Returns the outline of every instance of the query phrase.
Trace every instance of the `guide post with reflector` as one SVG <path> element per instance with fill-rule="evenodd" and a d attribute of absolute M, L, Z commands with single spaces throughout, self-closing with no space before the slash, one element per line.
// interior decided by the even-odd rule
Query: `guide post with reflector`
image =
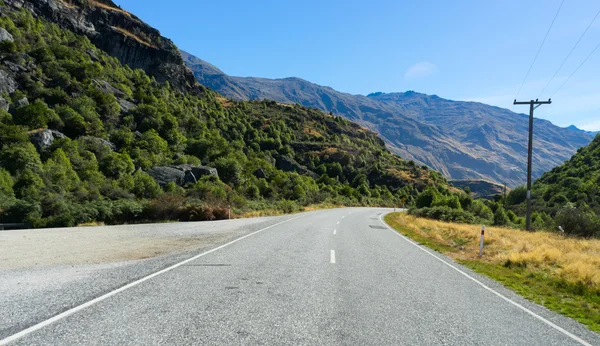
<path fill-rule="evenodd" d="M 484 244 L 484 240 L 485 226 L 482 226 L 480 239 L 480 243 L 479 256 L 481 257 L 483 253 Z"/>

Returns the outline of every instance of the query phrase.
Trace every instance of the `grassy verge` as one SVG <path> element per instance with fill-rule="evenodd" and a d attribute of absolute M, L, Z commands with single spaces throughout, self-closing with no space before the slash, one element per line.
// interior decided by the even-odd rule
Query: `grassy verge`
<path fill-rule="evenodd" d="M 486 228 L 485 252 L 482 257 L 478 258 L 479 238 L 480 231 L 477 226 L 448 223 L 414 217 L 403 213 L 392 213 L 385 216 L 386 222 L 401 233 L 420 243 L 448 256 L 479 273 L 494 279 L 526 298 L 557 312 L 577 320 L 596 332 L 600 332 L 600 240 L 592 240 L 569 238 L 558 234 L 543 232 L 530 233 L 513 229 L 492 227 Z"/>

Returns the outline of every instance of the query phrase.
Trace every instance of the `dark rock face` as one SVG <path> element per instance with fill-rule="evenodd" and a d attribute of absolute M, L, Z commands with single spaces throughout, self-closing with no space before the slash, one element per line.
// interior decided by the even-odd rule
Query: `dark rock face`
<path fill-rule="evenodd" d="M 164 166 L 154 167 L 147 171 L 148 174 L 153 177 L 156 182 L 162 187 L 163 187 L 170 182 L 173 182 L 178 185 L 183 186 L 187 184 L 194 184 L 203 176 L 211 175 L 218 177 L 218 173 L 216 168 L 205 166 L 178 165 L 176 166 Z"/>
<path fill-rule="evenodd" d="M 262 178 L 266 179 L 268 177 L 262 168 L 258 168 L 254 173 L 254 176 L 258 178 Z"/>
<path fill-rule="evenodd" d="M 65 135 L 57 131 L 53 130 L 44 130 L 31 134 L 30 139 L 32 143 L 38 151 L 42 151 L 50 147 L 54 141 L 54 140 L 67 137 Z"/>
<path fill-rule="evenodd" d="M 14 40 L 12 35 L 3 28 L 0 27 L 0 42 L 7 41 L 13 42 Z"/>
<path fill-rule="evenodd" d="M 154 167 L 150 169 L 146 172 L 162 187 L 163 187 L 169 183 L 173 182 L 181 187 L 184 183 L 185 173 L 181 170 L 171 167 L 164 167 L 158 166 L 160 167 Z"/>
<path fill-rule="evenodd" d="M 18 84 L 17 83 L 6 71 L 2 70 L 0 70 L 0 93 L 6 93 L 11 94 L 18 88 Z"/>
<path fill-rule="evenodd" d="M 279 156 L 276 161 L 276 168 L 285 171 L 292 172 L 296 172 L 303 175 L 307 175 L 312 177 L 316 179 L 318 175 L 302 166 L 294 160 L 286 156 Z"/>
<path fill-rule="evenodd" d="M 192 92 L 198 94 L 203 93 L 205 88 L 196 81 L 191 71 L 186 68 L 179 52 L 171 40 L 161 36 L 159 31 L 149 26 L 134 15 L 122 10 L 110 0 L 99 0 L 84 6 L 79 6 L 59 0 L 38 0 L 34 1 L 6 0 L 4 2 L 16 8 L 24 7 L 37 15 L 45 18 L 68 30 L 85 35 L 99 48 L 118 59 L 122 64 L 129 65 L 132 69 L 141 68 L 160 82 L 168 81 L 175 89 Z"/>

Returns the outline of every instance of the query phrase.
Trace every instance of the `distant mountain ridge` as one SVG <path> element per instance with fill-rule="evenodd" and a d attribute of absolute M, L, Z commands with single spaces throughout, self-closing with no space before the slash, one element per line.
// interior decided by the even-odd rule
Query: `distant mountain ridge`
<path fill-rule="evenodd" d="M 447 100 L 434 95 L 428 95 L 410 91 L 402 93 L 373 93 L 366 96 L 344 93 L 297 78 L 272 79 L 249 77 L 232 77 L 210 64 L 186 52 L 182 52 L 183 59 L 201 84 L 205 85 L 227 97 L 240 100 L 269 99 L 284 103 L 299 103 L 305 106 L 317 108 L 358 122 L 381 135 L 390 149 L 404 158 L 425 164 L 442 173 L 449 179 L 462 180 L 486 180 L 506 184 L 511 188 L 526 181 L 526 168 L 528 117 L 505 109 L 480 103 Z M 581 147 L 590 144 L 594 134 L 576 129 L 559 127 L 546 120 L 535 119 L 534 152 L 534 177 L 538 177 L 568 159 Z"/>

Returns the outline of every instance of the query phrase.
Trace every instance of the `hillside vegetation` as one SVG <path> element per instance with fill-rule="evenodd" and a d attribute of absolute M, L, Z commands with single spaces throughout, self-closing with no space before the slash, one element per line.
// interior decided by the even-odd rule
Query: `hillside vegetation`
<path fill-rule="evenodd" d="M 175 88 L 167 81 L 159 82 L 140 69 L 133 69 L 96 47 L 87 37 L 76 34 L 44 19 L 35 17 L 25 9 L 18 10 L 0 1 L 0 25 L 11 37 L 0 42 L 0 159 L 0 222 L 28 222 L 37 227 L 68 226 L 94 221 L 114 223 L 154 220 L 202 220 L 226 217 L 225 207 L 231 205 L 235 212 L 273 208 L 291 212 L 303 205 L 323 203 L 354 205 L 397 205 L 407 203 L 426 187 L 448 184 L 441 175 L 391 154 L 375 134 L 347 120 L 298 105 L 284 105 L 271 101 L 232 102 L 211 91 L 195 88 L 193 93 L 186 93 L 183 87 Z"/>
<path fill-rule="evenodd" d="M 379 133 L 392 151 L 403 157 L 426 165 L 443 174 L 446 178 L 456 180 L 485 180 L 514 187 L 524 183 L 526 179 L 528 116 L 497 107 L 475 102 L 455 101 L 411 91 L 400 93 L 373 93 L 366 96 L 345 93 L 298 78 L 269 79 L 265 78 L 229 76 L 214 66 L 183 51 L 186 63 L 200 82 L 225 96 L 240 100 L 271 99 L 279 102 L 296 103 L 341 115 Z M 574 154 L 579 147 L 589 144 L 594 135 L 575 128 L 561 128 L 543 119 L 535 119 L 534 156 L 534 178 L 540 177 L 543 173 L 562 163 Z"/>

